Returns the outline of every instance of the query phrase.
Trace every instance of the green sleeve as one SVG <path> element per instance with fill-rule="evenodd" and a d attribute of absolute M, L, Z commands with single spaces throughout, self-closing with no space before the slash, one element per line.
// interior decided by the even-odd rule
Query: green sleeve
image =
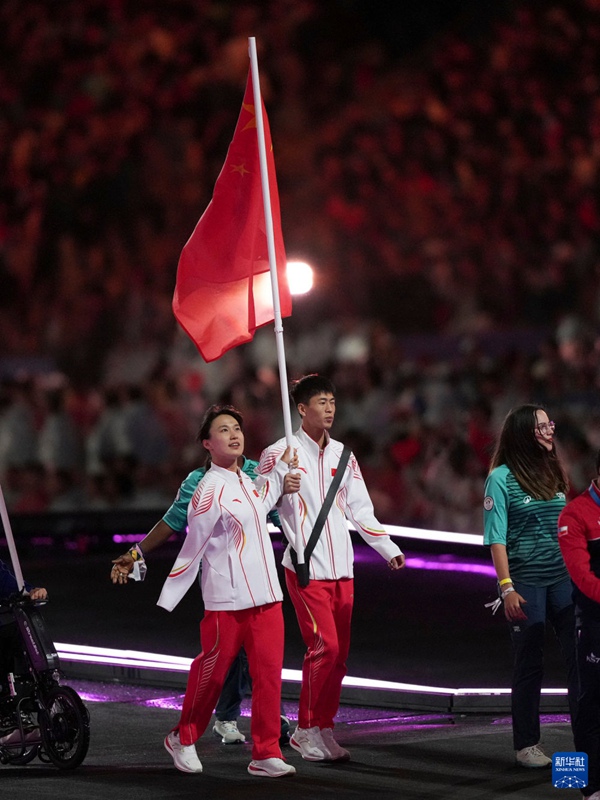
<path fill-rule="evenodd" d="M 490 473 L 485 483 L 484 500 L 484 545 L 499 544 L 506 545 L 507 537 L 508 511 L 509 499 L 506 482 L 506 478 L 508 471 L 505 467 L 498 467 Z"/>
<path fill-rule="evenodd" d="M 245 473 L 253 480 L 256 478 L 256 470 L 258 466 L 258 462 L 247 458 L 245 460 L 242 470 Z M 267 515 L 268 520 L 279 529 L 282 530 L 282 526 L 278 512 L 274 507 Z"/>
<path fill-rule="evenodd" d="M 191 472 L 182 483 L 177 493 L 175 500 L 163 517 L 163 521 L 175 531 L 179 531 L 184 530 L 187 524 L 187 509 L 192 496 L 198 484 L 205 474 L 205 468 L 200 468 Z"/>
<path fill-rule="evenodd" d="M 248 458 L 244 457 L 244 463 L 242 468 L 242 472 L 246 473 L 253 481 L 256 477 L 256 469 L 258 466 L 258 462 Z"/>

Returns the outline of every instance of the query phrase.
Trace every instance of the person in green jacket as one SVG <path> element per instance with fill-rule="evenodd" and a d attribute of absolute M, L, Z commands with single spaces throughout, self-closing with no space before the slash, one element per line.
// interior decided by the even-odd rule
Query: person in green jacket
<path fill-rule="evenodd" d="M 550 621 L 560 643 L 568 667 L 568 690 L 571 719 L 575 714 L 578 690 L 575 656 L 575 623 L 571 583 L 558 543 L 558 517 L 566 502 L 567 478 L 556 452 L 554 441 L 555 425 L 541 406 L 527 404 L 515 408 L 507 415 L 494 452 L 484 494 L 484 544 L 489 546 L 498 581 L 498 586 L 513 645 L 514 660 L 511 698 L 514 746 L 517 764 L 526 767 L 549 767 L 552 762 L 540 747 L 540 699 L 543 674 L 543 654 L 546 620 Z"/>

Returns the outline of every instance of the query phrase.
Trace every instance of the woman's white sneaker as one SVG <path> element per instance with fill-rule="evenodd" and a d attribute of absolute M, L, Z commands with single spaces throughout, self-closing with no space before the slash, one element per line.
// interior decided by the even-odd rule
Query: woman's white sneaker
<path fill-rule="evenodd" d="M 274 757 L 272 758 L 251 761 L 248 767 L 248 772 L 252 775 L 267 777 L 281 777 L 296 774 L 296 768 L 287 763 L 282 759 Z"/>
<path fill-rule="evenodd" d="M 172 757 L 176 768 L 182 772 L 191 773 L 198 773 L 202 772 L 202 765 L 197 755 L 196 750 L 194 745 L 185 746 L 180 743 L 178 732 L 171 731 L 164 740 L 164 745 L 166 749 Z"/>

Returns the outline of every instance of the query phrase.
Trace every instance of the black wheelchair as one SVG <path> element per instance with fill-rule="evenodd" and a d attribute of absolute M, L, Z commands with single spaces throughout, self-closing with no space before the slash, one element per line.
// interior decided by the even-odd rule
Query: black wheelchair
<path fill-rule="evenodd" d="M 75 689 L 61 684 L 62 675 L 59 668 L 59 658 L 42 616 L 41 609 L 45 602 L 32 601 L 24 595 L 14 595 L 8 599 L 0 601 L 0 624 L 9 626 L 14 645 L 14 671 L 0 678 L 4 690 L 0 698 L 0 764 L 25 765 L 37 757 L 44 763 L 50 763 L 62 770 L 76 768 L 82 763 L 88 751 L 90 738 L 89 712 Z"/>

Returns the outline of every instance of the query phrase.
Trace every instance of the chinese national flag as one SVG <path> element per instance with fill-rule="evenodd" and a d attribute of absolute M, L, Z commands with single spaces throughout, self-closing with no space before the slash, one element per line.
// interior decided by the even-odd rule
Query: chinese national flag
<path fill-rule="evenodd" d="M 249 72 L 243 103 L 226 159 L 215 185 L 212 199 L 183 249 L 179 260 L 173 306 L 174 315 L 197 347 L 205 361 L 214 361 L 235 346 L 251 341 L 257 328 L 274 320 L 274 314 L 259 161 L 259 154 L 252 80 Z M 263 118 L 280 300 L 282 317 L 291 315 L 291 299 L 286 274 L 286 258 L 281 227 L 279 203 L 270 131 L 264 105 L 260 102 Z"/>

